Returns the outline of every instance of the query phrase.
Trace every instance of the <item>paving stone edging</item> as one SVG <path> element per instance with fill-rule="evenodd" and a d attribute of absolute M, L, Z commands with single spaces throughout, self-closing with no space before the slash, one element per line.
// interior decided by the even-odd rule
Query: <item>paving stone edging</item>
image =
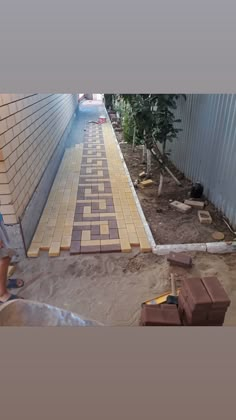
<path fill-rule="evenodd" d="M 117 148 L 126 174 L 128 178 L 129 184 L 136 204 L 145 229 L 147 235 L 154 254 L 161 255 L 166 255 L 172 252 L 205 252 L 215 254 L 222 254 L 236 252 L 236 246 L 234 246 L 230 243 L 222 242 L 200 243 L 196 244 L 177 244 L 161 245 L 157 245 L 151 231 L 143 211 L 138 197 L 132 182 L 129 171 L 125 162 L 124 157 L 117 139 L 115 131 L 111 123 L 109 115 L 105 106 L 104 105 L 104 110 L 108 123 L 110 124 Z"/>

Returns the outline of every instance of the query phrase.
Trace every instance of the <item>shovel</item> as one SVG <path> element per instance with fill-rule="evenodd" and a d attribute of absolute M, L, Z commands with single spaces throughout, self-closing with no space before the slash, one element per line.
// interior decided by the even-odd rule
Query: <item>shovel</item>
<path fill-rule="evenodd" d="M 176 287 L 175 283 L 174 274 L 171 273 L 171 293 L 172 294 L 168 295 L 166 302 L 167 304 L 171 304 L 178 305 L 178 299 L 176 291 Z"/>

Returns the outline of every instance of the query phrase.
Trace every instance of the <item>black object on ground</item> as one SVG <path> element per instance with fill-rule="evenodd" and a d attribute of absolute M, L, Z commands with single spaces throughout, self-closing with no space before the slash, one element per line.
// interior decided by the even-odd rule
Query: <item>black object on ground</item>
<path fill-rule="evenodd" d="M 198 182 L 196 183 L 194 183 L 191 190 L 191 197 L 197 199 L 201 198 L 203 194 L 203 189 L 204 191 L 202 184 Z"/>

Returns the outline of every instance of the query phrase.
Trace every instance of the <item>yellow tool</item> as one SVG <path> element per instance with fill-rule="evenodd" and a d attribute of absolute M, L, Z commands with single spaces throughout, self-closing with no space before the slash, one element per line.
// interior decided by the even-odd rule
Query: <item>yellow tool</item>
<path fill-rule="evenodd" d="M 15 271 L 15 267 L 13 266 L 9 266 L 8 271 L 8 278 L 12 276 Z"/>
<path fill-rule="evenodd" d="M 159 304 L 157 305 L 161 304 L 166 303 L 167 299 L 168 296 L 171 295 L 171 291 L 169 291 L 156 297 L 150 300 L 144 302 L 144 304 L 150 305 L 155 304 Z M 177 297 L 178 296 L 180 291 L 180 288 L 178 288 L 176 292 Z"/>

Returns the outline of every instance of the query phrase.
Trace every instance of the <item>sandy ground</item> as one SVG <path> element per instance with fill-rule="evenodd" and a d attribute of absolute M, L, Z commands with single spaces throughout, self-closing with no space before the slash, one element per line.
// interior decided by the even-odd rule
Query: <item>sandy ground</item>
<path fill-rule="evenodd" d="M 140 306 L 142 302 L 163 292 L 169 290 L 169 265 L 164 257 L 151 254 L 134 254 L 105 254 L 89 256 L 79 256 L 73 257 L 63 256 L 49 259 L 46 254 L 36 259 L 24 259 L 17 266 L 16 274 L 25 280 L 25 286 L 18 293 L 28 299 L 53 305 L 76 313 L 86 318 L 95 320 L 109 326 L 134 326 L 139 324 Z M 212 255 L 200 253 L 193 255 L 194 267 L 190 269 L 175 268 L 174 271 L 178 280 L 185 276 L 208 275 L 217 275 L 232 301 L 225 320 L 225 325 L 236 325 L 236 284 L 235 280 L 236 264 L 235 255 Z"/>

